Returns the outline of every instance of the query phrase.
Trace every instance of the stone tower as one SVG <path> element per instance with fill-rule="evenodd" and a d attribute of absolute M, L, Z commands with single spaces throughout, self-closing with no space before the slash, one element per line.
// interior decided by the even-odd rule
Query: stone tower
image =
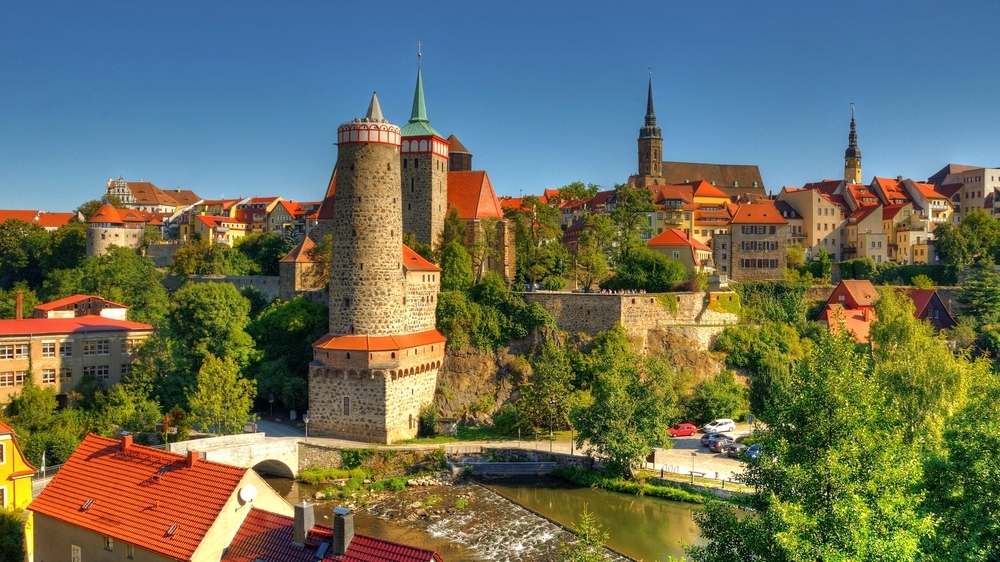
<path fill-rule="evenodd" d="M 854 112 L 854 108 L 852 103 L 852 116 L 850 126 L 849 141 L 849 145 L 845 153 L 845 173 L 844 178 L 846 183 L 853 184 L 858 184 L 862 183 L 862 165 L 861 161 L 862 157 L 858 142 Z"/>
<path fill-rule="evenodd" d="M 356 334 L 385 335 L 402 332 L 405 325 L 405 285 L 400 255 L 402 240 L 402 220 L 399 201 L 399 159 L 400 129 L 386 121 L 382 115 L 377 96 L 373 95 L 366 118 L 345 124 L 338 128 L 337 188 L 334 197 L 333 243 L 330 282 L 330 333 L 343 335 Z"/>
<path fill-rule="evenodd" d="M 403 232 L 415 234 L 418 242 L 438 246 L 443 232 L 445 217 L 448 211 L 447 190 L 449 159 L 449 143 L 430 125 L 427 115 L 423 89 L 421 69 L 418 61 L 418 72 L 410 121 L 402 130 L 401 161 Z"/>
<path fill-rule="evenodd" d="M 646 187 L 652 185 L 659 185 L 665 183 L 662 172 L 662 153 L 663 141 L 661 135 L 661 129 L 657 126 L 653 103 L 652 85 L 650 76 L 648 88 L 647 107 L 644 124 L 640 129 L 638 141 L 638 174 L 635 178 L 634 185 L 641 187 Z"/>
<path fill-rule="evenodd" d="M 314 434 L 386 443 L 417 436 L 420 409 L 433 402 L 438 373 L 443 360 L 446 340 L 437 330 L 435 313 L 441 270 L 402 244 L 400 129 L 383 119 L 377 97 L 373 95 L 366 117 L 340 125 L 337 135 L 338 153 L 335 171 L 336 187 L 327 190 L 332 193 L 332 249 L 329 292 L 330 333 L 313 343 L 314 358 L 309 367 L 309 411 Z"/>

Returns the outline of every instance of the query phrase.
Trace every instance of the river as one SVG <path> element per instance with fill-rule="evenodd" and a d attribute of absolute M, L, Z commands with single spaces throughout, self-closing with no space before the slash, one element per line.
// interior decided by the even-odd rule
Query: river
<path fill-rule="evenodd" d="M 483 484 L 409 489 L 405 492 L 381 495 L 355 510 L 355 528 L 357 532 L 437 550 L 447 562 L 536 561 L 555 559 L 560 543 L 572 541 L 572 536 L 534 513 L 571 528 L 586 506 L 609 536 L 607 546 L 631 558 L 648 561 L 666 561 L 669 556 L 682 557 L 684 553 L 682 544 L 704 543 L 692 518 L 694 505 L 644 496 L 635 496 L 575 486 L 560 479 L 548 478 L 536 480 L 493 481 Z M 312 486 L 280 478 L 266 477 L 267 482 L 292 504 L 311 497 L 323 486 Z M 439 514 L 429 518 L 416 517 L 407 507 L 432 497 L 438 499 Z M 331 524 L 324 518 L 335 502 L 322 502 L 317 507 L 317 523 Z M 459 497 L 468 507 L 455 509 Z"/>

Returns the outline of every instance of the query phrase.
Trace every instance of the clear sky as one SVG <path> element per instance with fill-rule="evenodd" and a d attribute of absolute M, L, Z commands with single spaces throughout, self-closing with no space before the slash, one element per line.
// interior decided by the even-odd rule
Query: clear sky
<path fill-rule="evenodd" d="M 416 72 L 416 42 L 423 43 L 423 72 L 429 121 L 443 135 L 455 134 L 474 155 L 474 168 L 488 170 L 498 194 L 536 193 L 577 180 L 611 187 L 636 172 L 636 140 L 645 110 L 647 67 L 653 68 L 654 97 L 666 160 L 759 165 L 767 189 L 842 176 L 851 101 L 855 101 L 866 183 L 875 175 L 924 179 L 949 162 L 1000 167 L 1000 1 L 879 1 L 547 2 L 447 2 L 261 2 L 55 2 L 0 0 L 0 192 L 3 208 L 67 210 L 101 195 L 109 177 L 150 181 L 164 189 L 183 187 L 206 198 L 275 195 L 301 201 L 321 199 L 334 163 L 336 126 L 364 114 L 373 89 L 388 119 L 402 127 L 409 118 Z"/>

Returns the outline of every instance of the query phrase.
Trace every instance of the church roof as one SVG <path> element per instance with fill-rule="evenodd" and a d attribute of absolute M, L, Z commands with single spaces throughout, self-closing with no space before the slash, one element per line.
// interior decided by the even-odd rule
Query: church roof
<path fill-rule="evenodd" d="M 504 215 L 503 210 L 493 188 L 488 175 L 486 171 L 450 171 L 448 175 L 448 206 L 457 208 L 461 218 L 467 220 L 493 218 L 502 219 Z"/>
<path fill-rule="evenodd" d="M 746 193 L 754 193 L 767 194 L 757 165 L 738 165 L 662 161 L 662 175 L 666 184 L 682 184 L 700 180 L 708 181 L 728 196 L 739 195 Z"/>
<path fill-rule="evenodd" d="M 435 136 L 443 138 L 429 123 L 427 116 L 426 107 L 423 90 L 421 70 L 418 65 L 418 71 L 411 116 L 408 124 L 401 129 L 401 136 L 405 137 L 420 136 Z"/>
<path fill-rule="evenodd" d="M 454 134 L 451 134 L 447 140 L 449 144 L 449 153 L 456 153 L 471 154 L 468 149 L 464 146 Z"/>

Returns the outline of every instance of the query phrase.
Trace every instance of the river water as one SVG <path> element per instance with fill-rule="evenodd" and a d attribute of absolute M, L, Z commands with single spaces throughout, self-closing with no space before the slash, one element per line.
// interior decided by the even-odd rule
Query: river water
<path fill-rule="evenodd" d="M 566 527 L 573 527 L 585 507 L 609 535 L 607 546 L 635 560 L 665 561 L 671 556 L 684 556 L 683 544 L 700 544 L 704 542 L 692 517 L 694 505 L 649 497 L 620 494 L 603 490 L 577 487 L 562 480 L 553 478 L 534 480 L 499 480 L 485 483 L 482 487 L 475 485 L 410 489 L 374 500 L 367 508 L 355 509 L 355 528 L 357 532 L 436 550 L 447 562 L 502 561 L 537 561 L 554 559 L 560 543 L 572 541 L 573 537 L 537 514 Z M 457 497 L 467 498 L 468 504 L 466 508 L 443 510 L 431 520 L 415 517 L 406 510 L 407 504 L 433 496 L 440 499 L 438 506 L 454 506 Z M 267 477 L 268 483 L 292 504 L 310 497 L 323 486 L 311 486 L 286 479 Z M 322 515 L 334 506 L 320 503 L 317 513 L 317 523 L 333 524 Z"/>

